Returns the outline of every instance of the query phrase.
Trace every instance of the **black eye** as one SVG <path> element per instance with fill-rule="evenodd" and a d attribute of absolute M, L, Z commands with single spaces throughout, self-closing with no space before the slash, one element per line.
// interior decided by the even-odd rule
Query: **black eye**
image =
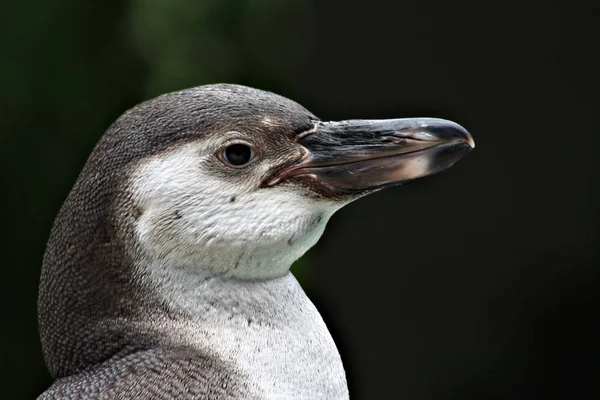
<path fill-rule="evenodd" d="M 251 148 L 247 145 L 243 144 L 234 144 L 229 146 L 225 149 L 223 154 L 226 161 L 233 166 L 242 166 L 246 164 L 252 160 L 253 156 L 253 152 Z"/>

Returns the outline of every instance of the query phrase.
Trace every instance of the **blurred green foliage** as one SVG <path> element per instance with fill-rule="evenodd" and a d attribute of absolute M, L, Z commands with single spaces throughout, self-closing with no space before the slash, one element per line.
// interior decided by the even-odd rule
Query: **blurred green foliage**
<path fill-rule="evenodd" d="M 281 86 L 292 78 L 286 74 L 292 69 L 298 68 L 309 51 L 309 41 L 310 31 L 306 28 L 305 21 L 310 19 L 310 6 L 306 1 L 298 0 L 279 2 L 260 0 L 247 1 L 227 0 L 212 0 L 200 2 L 181 2 L 169 3 L 159 0 L 133 0 L 130 9 L 130 23 L 135 47 L 149 65 L 146 87 L 146 95 L 151 96 L 181 88 L 211 82 L 230 81 Z"/>

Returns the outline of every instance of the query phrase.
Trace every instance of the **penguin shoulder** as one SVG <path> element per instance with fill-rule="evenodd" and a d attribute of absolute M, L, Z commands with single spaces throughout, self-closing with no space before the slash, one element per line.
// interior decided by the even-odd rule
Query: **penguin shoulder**
<path fill-rule="evenodd" d="M 215 358 L 199 355 L 195 350 L 187 348 L 167 349 L 157 348 L 130 354 L 121 358 L 109 360 L 93 368 L 74 375 L 59 379 L 37 399 L 86 399 L 111 398 L 127 400 L 131 399 L 162 398 L 224 400 L 259 399 L 257 395 L 252 394 L 245 382 L 249 381 L 243 374 Z"/>

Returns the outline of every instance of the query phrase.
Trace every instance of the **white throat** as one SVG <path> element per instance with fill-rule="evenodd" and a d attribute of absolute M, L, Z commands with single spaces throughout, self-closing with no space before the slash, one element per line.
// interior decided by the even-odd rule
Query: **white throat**
<path fill-rule="evenodd" d="M 293 263 L 318 241 L 331 215 L 343 205 L 332 201 L 316 200 L 307 195 L 301 187 L 284 185 L 270 188 L 260 188 L 259 183 L 248 179 L 236 181 L 234 177 L 214 177 L 202 156 L 202 143 L 188 143 L 160 156 L 147 159 L 134 170 L 130 182 L 130 191 L 140 215 L 134 226 L 140 250 L 148 260 L 159 261 L 172 268 L 185 269 L 191 268 L 206 276 L 228 276 L 246 280 L 263 280 L 285 275 Z"/>

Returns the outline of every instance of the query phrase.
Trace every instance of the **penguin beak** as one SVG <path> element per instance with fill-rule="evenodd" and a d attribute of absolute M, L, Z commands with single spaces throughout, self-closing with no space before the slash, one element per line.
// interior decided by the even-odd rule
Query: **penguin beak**
<path fill-rule="evenodd" d="M 335 122 L 319 122 L 314 129 L 299 135 L 298 143 L 307 151 L 304 159 L 273 176 L 267 184 L 271 186 L 285 179 L 293 178 L 312 181 L 311 186 L 317 183 L 326 194 L 339 195 L 364 192 L 397 184 L 436 173 L 448 168 L 472 150 L 475 145 L 472 136 L 461 126 L 451 121 L 431 118 L 416 118 L 412 119 L 370 120 L 355 120 Z"/>

